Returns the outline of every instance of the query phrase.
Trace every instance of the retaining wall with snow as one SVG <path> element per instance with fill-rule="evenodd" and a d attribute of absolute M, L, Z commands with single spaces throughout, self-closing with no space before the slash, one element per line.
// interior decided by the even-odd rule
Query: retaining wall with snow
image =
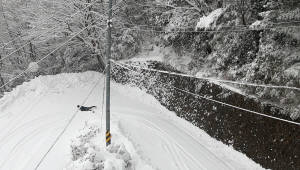
<path fill-rule="evenodd" d="M 174 76 L 160 73 L 155 73 L 131 68 L 137 72 L 128 70 L 114 65 L 112 71 L 112 77 L 116 82 L 124 84 L 130 84 L 138 87 L 152 95 L 164 106 L 170 110 L 175 112 L 178 116 L 187 120 L 196 126 L 204 130 L 211 136 L 219 140 L 228 145 L 232 145 L 237 150 L 245 154 L 252 159 L 266 168 L 277 169 L 296 169 L 300 167 L 300 135 L 299 126 L 280 121 L 264 117 L 218 104 L 210 101 L 194 98 L 196 97 L 168 87 L 173 86 L 213 99 L 243 108 L 289 120 L 289 116 L 282 115 L 280 108 L 234 92 L 212 83 L 192 78 Z M 147 64 L 143 63 L 144 66 L 157 69 L 175 71 L 172 67 L 164 65 L 158 62 L 148 62 Z M 133 62 L 129 64 L 141 65 L 142 63 Z"/>

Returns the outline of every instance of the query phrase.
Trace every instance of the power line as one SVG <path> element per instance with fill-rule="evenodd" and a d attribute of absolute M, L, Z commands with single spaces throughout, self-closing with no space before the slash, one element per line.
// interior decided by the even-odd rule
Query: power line
<path fill-rule="evenodd" d="M 169 87 L 194 96 L 199 98 L 207 100 L 213 102 L 223 105 L 240 110 L 248 112 L 265 117 L 282 121 L 293 124 L 300 126 L 300 123 L 283 119 L 276 117 L 261 113 L 254 111 L 239 107 L 229 104 L 219 101 L 202 96 L 188 91 L 186 90 L 185 90 L 172 86 L 169 85 Z M 165 85 L 167 85 L 166 83 Z"/>
<path fill-rule="evenodd" d="M 148 32 L 165 33 L 200 33 L 205 32 L 216 33 L 233 32 L 239 32 L 252 31 L 269 30 L 277 28 L 300 28 L 300 24 L 299 26 L 285 26 L 275 27 L 257 28 L 246 28 L 242 29 L 226 30 L 170 30 L 172 31 L 166 30 L 157 30 L 150 28 L 143 29 L 141 28 L 126 28 L 122 27 L 118 29 L 125 30 L 132 30 L 144 32 Z"/>
<path fill-rule="evenodd" d="M 67 129 L 70 125 L 76 116 L 79 112 L 78 108 L 74 113 L 70 119 L 67 123 L 65 127 L 63 128 L 62 132 L 58 135 L 53 143 L 47 151 L 43 156 L 36 166 L 35 169 L 36 170 L 38 169 L 46 157 L 54 147 L 59 140 L 66 131 Z M 101 81 L 100 82 L 100 78 L 95 85 L 93 87 L 82 103 L 81 105 L 84 105 L 87 101 L 91 95 L 94 90 Z"/>
<path fill-rule="evenodd" d="M 195 8 L 193 7 L 186 7 L 188 6 L 183 7 L 166 4 L 160 3 L 147 3 L 143 4 L 135 2 L 131 2 L 133 3 L 140 6 L 145 7 L 167 7 L 175 9 L 182 9 L 191 10 L 195 10 Z M 289 2 L 296 2 L 300 3 L 299 0 L 284 0 L 283 4 L 285 1 L 286 3 Z M 226 3 L 231 2 L 231 3 L 235 3 L 239 4 L 238 1 L 234 0 L 227 0 Z M 247 6 L 249 5 L 247 4 L 246 4 Z M 206 2 L 205 4 L 207 4 Z"/>
<path fill-rule="evenodd" d="M 199 12 L 205 12 L 203 11 L 205 10 L 201 11 L 197 6 L 197 4 L 194 4 L 190 2 L 186 1 L 187 3 L 190 7 L 184 6 L 177 6 L 168 4 L 164 4 L 159 2 L 153 3 L 147 3 L 143 4 L 135 2 L 131 2 L 137 5 L 142 7 L 157 8 L 161 8 L 165 7 L 166 8 L 173 8 L 170 10 L 168 10 L 165 12 L 162 13 L 166 13 L 170 11 L 178 9 L 189 10 L 195 10 Z M 226 1 L 225 5 L 229 3 L 234 3 L 234 5 L 239 5 L 241 4 L 237 1 L 232 0 L 230 1 Z M 289 2 L 289 3 L 293 2 L 300 3 L 299 0 L 284 0 L 285 3 Z M 206 3 L 202 3 L 202 5 L 205 5 L 206 7 L 210 6 Z M 244 7 L 248 7 L 251 8 L 251 6 L 249 6 L 249 4 L 245 4 Z M 223 8 L 227 8 L 225 7 L 223 6 Z M 245 2 L 247 3 L 247 1 Z"/>
<path fill-rule="evenodd" d="M 202 96 L 179 88 L 169 85 L 165 83 L 161 82 L 161 83 L 165 84 L 164 85 L 177 90 L 194 96 L 198 98 L 204 99 L 212 102 L 216 103 L 233 108 L 244 111 L 258 115 L 269 118 L 285 122 L 296 125 L 300 126 L 300 123 L 292 121 L 287 120 L 265 114 L 250 110 L 236 106 L 219 101 Z M 139 72 L 128 67 L 121 65 L 119 65 L 119 66 L 128 70 L 134 71 L 135 72 Z"/>
<path fill-rule="evenodd" d="M 265 28 L 260 28 L 254 29 L 256 28 L 250 28 L 248 27 L 252 25 L 244 25 L 226 26 L 216 26 L 214 27 L 219 29 L 226 28 L 236 28 L 244 31 L 245 29 L 248 30 L 259 30 L 275 28 L 283 28 L 296 27 L 300 27 L 300 25 L 287 25 L 285 26 L 280 24 L 285 24 L 300 23 L 300 21 L 290 21 L 288 22 L 284 22 L 270 23 L 270 25 Z M 185 31 L 202 32 L 214 32 L 219 31 L 217 32 L 225 31 L 229 31 L 227 30 L 203 30 L 205 31 L 199 30 L 195 30 L 196 26 L 194 27 L 181 27 L 177 26 L 175 27 L 179 30 L 176 31 L 176 30 L 173 32 Z M 149 29 L 162 29 L 166 28 L 168 26 L 162 26 L 146 25 L 142 25 L 129 23 L 119 22 L 120 24 L 125 25 L 129 25 L 133 26 L 142 27 Z M 162 31 L 165 32 L 169 32 L 167 31 Z M 155 30 L 157 31 L 159 30 Z"/>
<path fill-rule="evenodd" d="M 128 67 L 131 67 L 148 71 L 153 72 L 157 72 L 165 74 L 174 75 L 183 77 L 187 77 L 192 78 L 204 80 L 213 81 L 217 82 L 234 84 L 241 85 L 257 87 L 273 88 L 282 89 L 296 90 L 300 91 L 300 88 L 296 87 L 285 86 L 267 85 L 251 83 L 238 82 L 234 81 L 227 80 L 223 80 L 212 78 L 199 77 L 191 75 L 181 73 L 177 73 L 173 72 L 160 70 L 148 68 L 145 68 L 138 66 L 131 65 L 123 63 L 120 63 L 113 60 L 110 60 L 117 65 L 121 66 L 124 65 Z"/>

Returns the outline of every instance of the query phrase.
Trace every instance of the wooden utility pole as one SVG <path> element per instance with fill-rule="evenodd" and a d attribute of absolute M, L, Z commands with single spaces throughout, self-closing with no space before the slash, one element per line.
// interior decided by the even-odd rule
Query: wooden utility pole
<path fill-rule="evenodd" d="M 110 66 L 111 51 L 112 41 L 111 35 L 112 25 L 112 0 L 109 0 L 109 5 L 108 22 L 107 20 L 108 28 L 107 27 L 108 33 L 107 37 L 108 45 L 106 62 L 107 63 L 106 70 L 106 146 L 109 146 L 111 143 L 110 123 Z"/>

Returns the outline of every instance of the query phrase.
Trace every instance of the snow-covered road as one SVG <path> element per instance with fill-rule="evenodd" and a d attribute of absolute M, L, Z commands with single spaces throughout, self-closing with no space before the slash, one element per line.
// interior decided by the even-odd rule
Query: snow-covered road
<path fill-rule="evenodd" d="M 174 113 L 169 111 L 162 106 L 151 96 L 135 88 L 112 83 L 111 109 L 112 115 L 112 136 L 123 136 L 129 144 L 124 146 L 132 145 L 134 149 L 129 149 L 132 155 L 136 155 L 148 165 L 155 169 L 170 170 L 168 169 L 176 170 L 223 169 L 261 169 L 261 167 L 242 154 L 208 136 L 205 132 L 192 125 L 188 122 L 177 117 Z M 82 102 L 96 82 L 103 77 L 100 73 L 90 72 L 76 74 L 64 74 L 53 76 L 43 76 L 17 87 L 14 91 L 7 94 L 0 101 L 0 170 L 32 170 L 56 138 L 72 115 L 76 110 L 76 105 Z M 79 129 L 83 127 L 86 121 L 95 120 L 100 121 L 102 98 L 103 83 L 100 83 L 87 101 L 87 105 L 98 105 L 96 113 L 87 113 L 80 112 L 66 132 L 58 142 L 42 164 L 39 169 L 44 170 L 60 170 L 67 166 L 70 162 L 70 142 Z"/>

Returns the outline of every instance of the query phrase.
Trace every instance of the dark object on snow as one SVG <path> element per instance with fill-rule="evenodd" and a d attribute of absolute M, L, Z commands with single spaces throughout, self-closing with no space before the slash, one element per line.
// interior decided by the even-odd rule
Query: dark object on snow
<path fill-rule="evenodd" d="M 87 107 L 83 106 L 77 105 L 77 109 L 78 107 L 80 111 L 92 111 L 93 108 L 96 108 L 96 106 Z"/>

